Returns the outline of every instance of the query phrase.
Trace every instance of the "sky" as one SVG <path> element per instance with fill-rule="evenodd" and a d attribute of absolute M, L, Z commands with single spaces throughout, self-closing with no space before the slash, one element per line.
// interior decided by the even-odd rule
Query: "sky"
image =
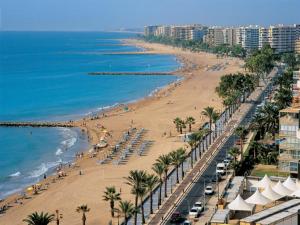
<path fill-rule="evenodd" d="M 289 24 L 300 23 L 300 0 L 0 0 L 0 30 L 22 30 L 73 31 L 87 31 L 114 30 L 122 28 L 141 28 L 146 25 L 161 24 L 181 24 L 198 23 L 206 25 L 237 25 L 256 24 L 260 25 L 279 24 Z"/>

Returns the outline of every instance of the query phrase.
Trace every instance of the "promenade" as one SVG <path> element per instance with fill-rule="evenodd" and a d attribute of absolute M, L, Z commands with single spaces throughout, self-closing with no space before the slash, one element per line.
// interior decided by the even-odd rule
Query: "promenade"
<path fill-rule="evenodd" d="M 155 224 L 168 224 L 169 217 L 174 211 L 178 211 L 184 214 L 188 214 L 188 208 L 193 205 L 195 201 L 199 200 L 203 195 L 205 180 L 215 172 L 215 166 L 213 162 L 217 163 L 218 161 L 222 161 L 226 155 L 228 147 L 234 143 L 235 139 L 233 132 L 238 126 L 249 122 L 254 112 L 256 105 L 260 103 L 263 99 L 265 90 L 269 88 L 272 79 L 277 73 L 277 69 L 274 69 L 270 74 L 268 80 L 261 86 L 257 88 L 239 108 L 224 128 L 222 133 L 202 156 L 202 158 L 196 163 L 194 167 L 177 187 L 175 191 L 163 204 L 161 208 L 157 211 L 153 217 L 151 217 L 148 224 L 154 225 Z"/>

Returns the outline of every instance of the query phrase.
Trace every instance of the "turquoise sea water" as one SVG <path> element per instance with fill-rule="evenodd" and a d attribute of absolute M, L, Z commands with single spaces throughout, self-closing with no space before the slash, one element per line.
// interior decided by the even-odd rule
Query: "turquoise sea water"
<path fill-rule="evenodd" d="M 87 72 L 104 71 L 167 71 L 176 69 L 179 65 L 174 56 L 164 55 L 108 55 L 103 53 L 122 51 L 141 51 L 133 46 L 119 46 L 120 39 L 135 36 L 132 34 L 83 32 L 0 32 L 0 121 L 55 120 L 67 120 L 85 116 L 118 103 L 124 103 L 141 98 L 148 95 L 156 89 L 172 82 L 179 78 L 171 76 L 88 76 Z M 87 139 L 77 129 L 48 128 L 0 128 L 0 198 L 17 191 L 26 185 L 38 181 L 45 173 L 49 174 L 51 170 L 61 163 L 69 162 L 76 152 L 88 148 Z"/>

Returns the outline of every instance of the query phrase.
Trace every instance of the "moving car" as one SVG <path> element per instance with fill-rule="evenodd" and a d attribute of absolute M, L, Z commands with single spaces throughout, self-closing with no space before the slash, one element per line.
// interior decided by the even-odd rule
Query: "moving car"
<path fill-rule="evenodd" d="M 204 210 L 204 208 L 202 202 L 196 202 L 194 205 L 194 207 L 198 208 L 200 211 L 201 212 L 205 211 Z"/>
<path fill-rule="evenodd" d="M 209 185 L 207 187 L 206 185 L 205 191 L 204 191 L 206 195 L 213 195 L 214 193 L 213 187 Z"/>
<path fill-rule="evenodd" d="M 189 220 L 185 220 L 182 225 L 192 225 L 192 224 Z"/>
<path fill-rule="evenodd" d="M 216 174 L 212 176 L 211 182 L 216 183 L 221 181 L 222 179 L 222 177 L 220 173 L 216 173 Z"/>
<path fill-rule="evenodd" d="M 199 217 L 201 212 L 200 211 L 197 207 L 194 207 L 190 209 L 189 213 L 189 217 L 192 218 L 198 218 Z"/>
<path fill-rule="evenodd" d="M 170 222 L 173 223 L 180 223 L 185 220 L 185 217 L 179 212 L 175 212 L 171 215 Z"/>

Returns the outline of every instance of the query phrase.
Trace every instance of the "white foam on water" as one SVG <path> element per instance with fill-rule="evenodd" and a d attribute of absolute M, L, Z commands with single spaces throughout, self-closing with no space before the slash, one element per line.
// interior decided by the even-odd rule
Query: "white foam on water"
<path fill-rule="evenodd" d="M 29 174 L 30 176 L 30 178 L 37 178 L 41 176 L 46 173 L 49 169 L 56 167 L 63 162 L 61 161 L 63 160 L 58 160 L 60 161 L 54 162 L 43 163 L 34 170 Z"/>
<path fill-rule="evenodd" d="M 19 172 L 16 172 L 12 174 L 9 175 L 9 177 L 17 177 L 21 175 L 21 172 L 17 171 Z"/>
<path fill-rule="evenodd" d="M 62 152 L 61 148 L 58 148 L 55 154 L 57 156 L 61 155 L 62 153 L 63 155 L 63 150 Z"/>

